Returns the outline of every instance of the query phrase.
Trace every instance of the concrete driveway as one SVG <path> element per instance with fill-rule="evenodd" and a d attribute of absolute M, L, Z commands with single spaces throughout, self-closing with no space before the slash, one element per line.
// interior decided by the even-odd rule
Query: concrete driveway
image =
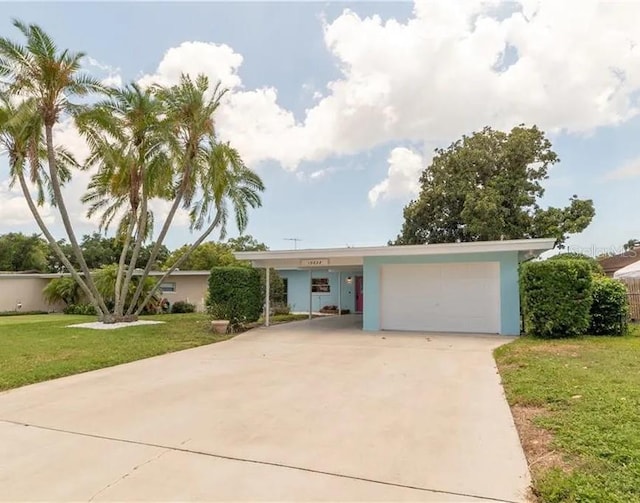
<path fill-rule="evenodd" d="M 360 319 L 351 315 L 289 324 L 251 331 L 229 341 L 30 386 L 0 394 L 0 500 L 124 501 L 129 500 L 261 500 L 438 501 L 443 502 L 522 501 L 529 482 L 528 470 L 492 358 L 491 350 L 509 339 L 497 336 L 384 333 L 365 333 L 357 329 Z"/>

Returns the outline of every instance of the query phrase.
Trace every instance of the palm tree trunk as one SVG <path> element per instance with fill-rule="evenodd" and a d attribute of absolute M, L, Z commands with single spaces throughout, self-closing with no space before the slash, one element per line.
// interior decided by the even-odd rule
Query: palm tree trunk
<path fill-rule="evenodd" d="M 119 260 L 114 293 L 114 301 L 115 305 L 114 310 L 114 317 L 122 317 L 122 308 L 120 300 L 121 296 L 121 289 L 124 273 L 124 269 L 126 261 L 126 256 L 130 247 L 131 236 L 135 222 L 135 218 L 132 216 L 127 226 L 126 234 Z"/>
<path fill-rule="evenodd" d="M 30 210 L 37 224 L 56 254 L 70 273 L 74 280 L 75 280 L 96 310 L 97 313 L 103 314 L 99 304 L 93 296 L 86 283 L 71 263 L 64 253 L 55 239 L 46 226 L 34 203 L 26 181 L 22 172 L 18 172 L 18 176 L 21 188 Z"/>
<path fill-rule="evenodd" d="M 143 288 L 152 266 L 156 259 L 162 244 L 170 227 L 176 212 L 182 200 L 186 187 L 186 181 L 188 176 L 190 176 L 190 165 L 185 168 L 183 179 L 180 187 L 159 235 L 150 254 L 148 262 L 139 278 L 139 282 L 127 311 L 127 314 L 132 314 L 139 299 L 142 293 Z M 142 302 L 143 307 L 147 302 Z"/>
<path fill-rule="evenodd" d="M 123 313 L 127 296 L 128 289 L 132 279 L 133 274 L 135 270 L 137 261 L 146 233 L 146 228 L 148 216 L 147 205 L 147 198 L 143 184 L 143 193 L 139 218 L 138 217 L 136 238 L 132 255 L 122 289 L 120 300 L 119 311 Z M 133 304 L 127 307 L 127 314 L 131 314 Z"/>
<path fill-rule="evenodd" d="M 86 283 L 92 295 L 92 302 L 98 305 L 104 321 L 109 321 L 109 311 L 102 297 L 99 293 L 96 288 L 72 227 L 63 197 L 59 180 L 53 143 L 53 136 L 52 125 L 46 124 L 45 129 L 48 161 L 50 174 L 51 183 L 59 212 L 66 232 L 75 256 L 80 266 L 85 278 Z"/>
<path fill-rule="evenodd" d="M 220 221 L 221 213 L 218 211 L 214 219 L 210 225 L 205 231 L 189 248 L 165 273 L 156 283 L 147 295 L 143 302 L 140 305 L 136 312 L 139 315 L 143 308 L 151 299 L 162 283 L 166 280 L 168 276 L 180 266 L 192 253 L 213 231 L 218 225 Z"/>

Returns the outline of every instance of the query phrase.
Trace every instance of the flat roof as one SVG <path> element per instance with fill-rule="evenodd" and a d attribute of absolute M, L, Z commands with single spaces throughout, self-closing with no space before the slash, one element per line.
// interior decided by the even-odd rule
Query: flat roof
<path fill-rule="evenodd" d="M 250 261 L 256 266 L 283 266 L 293 266 L 293 261 L 300 261 L 296 267 L 318 267 L 332 265 L 361 265 L 364 257 L 403 256 L 417 256 L 474 253 L 483 253 L 516 251 L 528 256 L 536 256 L 545 251 L 552 249 L 555 243 L 555 238 L 539 238 L 535 239 L 506 240 L 414 245 L 330 248 L 234 252 L 237 259 Z"/>
<path fill-rule="evenodd" d="M 0 272 L 0 278 L 10 278 L 23 279 L 32 278 L 51 279 L 61 277 L 71 276 L 71 274 L 67 272 L 63 273 L 33 273 L 11 272 Z M 169 276 L 169 278 L 177 276 L 208 276 L 211 272 L 208 270 L 179 270 L 179 269 L 172 272 Z M 166 271 L 150 271 L 149 276 L 163 276 Z M 134 271 L 134 275 L 141 275 L 142 269 L 138 271 Z"/>

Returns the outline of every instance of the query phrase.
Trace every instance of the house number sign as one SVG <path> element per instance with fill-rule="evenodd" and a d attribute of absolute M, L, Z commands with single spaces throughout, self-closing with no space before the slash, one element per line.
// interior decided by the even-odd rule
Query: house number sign
<path fill-rule="evenodd" d="M 303 266 L 307 267 L 316 266 L 328 266 L 329 264 L 329 259 L 301 259 L 300 261 L 300 265 Z"/>

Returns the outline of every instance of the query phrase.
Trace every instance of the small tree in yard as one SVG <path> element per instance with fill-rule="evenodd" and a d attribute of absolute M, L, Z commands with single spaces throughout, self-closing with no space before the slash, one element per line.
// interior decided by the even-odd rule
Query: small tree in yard
<path fill-rule="evenodd" d="M 232 328 L 236 329 L 244 323 L 257 321 L 262 313 L 263 305 L 263 299 L 260 275 L 256 269 L 245 267 L 214 267 L 211 271 L 209 282 L 208 303 L 210 313 L 214 319 L 228 320 Z"/>
<path fill-rule="evenodd" d="M 533 261 L 522 264 L 520 276 L 525 332 L 534 336 L 546 338 L 559 338 L 576 336 L 586 334 L 590 325 L 590 312 L 592 304 L 592 273 L 588 263 L 581 260 L 561 260 L 557 261 Z"/>

